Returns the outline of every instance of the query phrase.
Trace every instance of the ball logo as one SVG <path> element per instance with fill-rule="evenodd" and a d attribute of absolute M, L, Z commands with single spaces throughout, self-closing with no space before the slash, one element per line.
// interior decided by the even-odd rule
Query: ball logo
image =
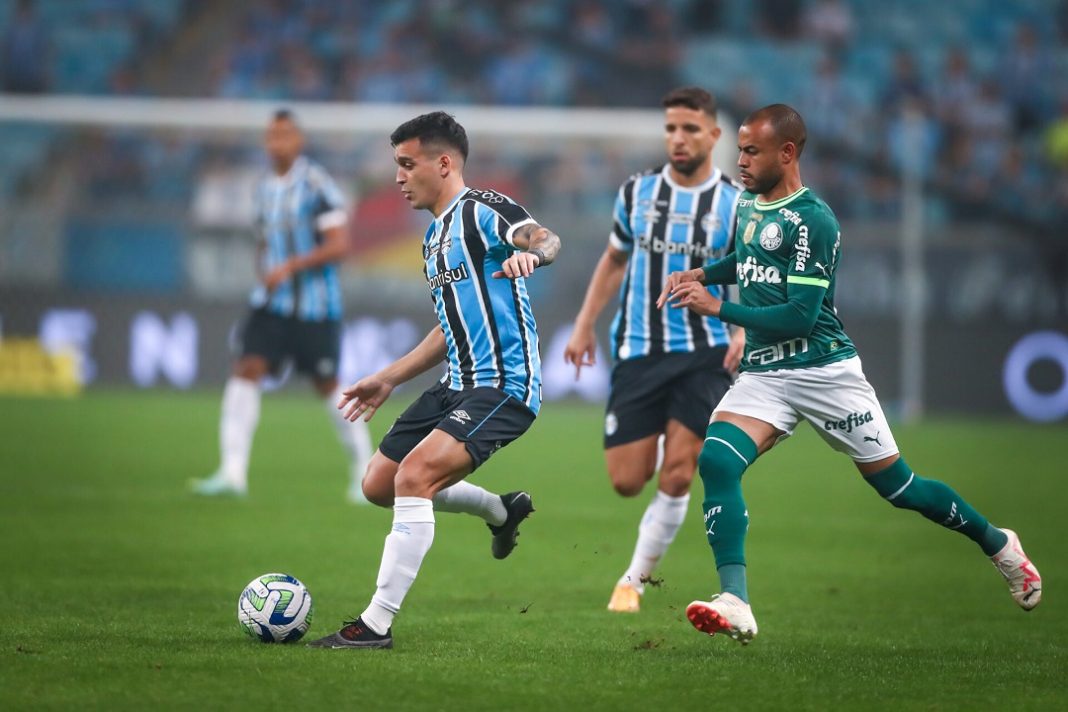
<path fill-rule="evenodd" d="M 759 241 L 762 248 L 767 251 L 773 251 L 779 248 L 783 241 L 783 232 L 781 226 L 777 223 L 770 223 L 761 231 Z"/>

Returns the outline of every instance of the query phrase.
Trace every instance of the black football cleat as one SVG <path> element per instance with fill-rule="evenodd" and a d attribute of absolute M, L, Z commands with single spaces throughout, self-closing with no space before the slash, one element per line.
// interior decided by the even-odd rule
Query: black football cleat
<path fill-rule="evenodd" d="M 308 643 L 307 647 L 338 649 L 345 648 L 376 648 L 389 649 L 393 647 L 392 629 L 387 630 L 386 635 L 380 635 L 371 630 L 359 617 L 352 621 L 344 621 L 341 629 L 337 632 L 317 640 Z"/>
<path fill-rule="evenodd" d="M 529 493 L 520 491 L 500 495 L 507 512 L 507 519 L 501 526 L 487 525 L 493 535 L 491 550 L 494 558 L 501 559 L 508 557 L 517 545 L 518 527 L 522 521 L 535 511 Z"/>

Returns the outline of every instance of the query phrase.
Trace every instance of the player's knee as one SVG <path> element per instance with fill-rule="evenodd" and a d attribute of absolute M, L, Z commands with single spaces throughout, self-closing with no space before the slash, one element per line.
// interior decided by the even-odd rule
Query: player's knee
<path fill-rule="evenodd" d="M 660 490 L 671 496 L 682 496 L 689 491 L 697 464 L 692 455 L 673 457 L 667 456 L 661 468 L 659 477 Z"/>
<path fill-rule="evenodd" d="M 611 482 L 616 493 L 624 497 L 634 497 L 641 493 L 648 478 L 640 476 L 636 476 L 632 473 L 610 473 Z"/>
<path fill-rule="evenodd" d="M 394 492 L 394 475 L 396 468 L 396 464 L 390 462 L 386 467 L 378 462 L 378 458 L 373 458 L 362 481 L 362 490 L 366 498 L 375 505 L 387 508 L 393 506 Z"/>
<path fill-rule="evenodd" d="M 709 426 L 704 444 L 698 459 L 698 468 L 701 478 L 708 487 L 733 479 L 740 479 L 745 470 L 757 457 L 757 449 L 755 443 L 738 427 L 726 422 L 714 422 Z"/>

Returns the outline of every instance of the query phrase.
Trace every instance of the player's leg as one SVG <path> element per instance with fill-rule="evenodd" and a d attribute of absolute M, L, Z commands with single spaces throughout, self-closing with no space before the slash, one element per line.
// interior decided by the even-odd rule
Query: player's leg
<path fill-rule="evenodd" d="M 455 426 L 454 437 L 465 438 L 464 428 L 475 429 L 505 398 L 505 394 L 494 389 L 478 389 L 461 397 L 440 383 L 429 389 L 398 418 L 383 439 L 371 460 L 363 484 L 363 492 L 367 499 L 378 506 L 393 507 L 394 481 L 399 463 L 430 433 L 446 419 Z M 469 514 L 480 517 L 491 527 L 503 526 L 508 519 L 509 508 L 518 493 L 498 495 L 465 480 L 439 491 L 433 498 L 436 511 Z M 474 450 L 479 456 L 478 465 L 494 451 L 517 435 L 497 432 L 496 425 L 511 412 L 510 407 L 493 413 L 496 417 L 475 432 L 476 437 L 501 435 L 499 439 L 483 442 L 482 450 Z M 461 410 L 471 420 L 450 417 L 455 410 Z M 521 406 L 520 418 L 530 413 Z M 484 390 L 495 391 L 485 395 Z"/>
<path fill-rule="evenodd" d="M 337 377 L 340 358 L 340 344 L 341 324 L 339 320 L 310 321 L 291 320 L 288 348 L 293 355 L 297 370 L 309 375 L 318 394 L 323 400 L 340 442 L 350 457 L 348 499 L 355 503 L 366 503 L 361 486 L 373 449 L 367 424 L 362 419 L 352 422 L 344 418 L 336 406 L 342 396 Z"/>
<path fill-rule="evenodd" d="M 281 333 L 278 318 L 261 310 L 255 310 L 248 317 L 242 330 L 242 350 L 224 389 L 221 407 L 219 433 L 220 462 L 218 470 L 211 477 L 193 482 L 193 492 L 203 495 L 244 494 L 247 490 L 248 469 L 253 439 L 259 421 L 262 379 L 279 364 L 282 356 Z"/>
<path fill-rule="evenodd" d="M 758 631 L 749 602 L 744 546 L 749 524 L 749 515 L 743 496 L 741 482 L 744 473 L 757 457 L 793 431 L 799 415 L 785 400 L 785 387 L 781 375 L 743 373 L 719 404 L 708 427 L 698 463 L 699 472 L 704 487 L 703 526 L 714 554 L 721 592 L 708 601 L 694 601 L 687 609 L 687 617 L 697 629 L 710 634 L 722 632 L 746 644 Z"/>
<path fill-rule="evenodd" d="M 867 483 L 895 507 L 915 511 L 931 521 L 953 531 L 959 532 L 978 544 L 1008 582 L 1013 599 L 1025 610 L 1032 610 L 1041 601 L 1042 581 L 1037 569 L 1024 552 L 1014 531 L 996 527 L 950 486 L 940 481 L 923 477 L 915 473 L 902 457 L 897 455 L 874 462 L 855 462 Z"/>
<path fill-rule="evenodd" d="M 868 484 L 895 507 L 914 511 L 945 528 L 958 532 L 975 541 L 1008 580 L 1014 599 L 1027 611 L 1037 605 L 1041 597 L 1041 580 L 1035 568 L 1024 554 L 1014 533 L 994 526 L 951 487 L 940 481 L 923 477 L 913 471 L 901 456 L 876 394 L 864 375 L 858 358 L 820 368 L 812 385 L 806 388 L 806 417 L 832 447 L 850 456 Z M 834 382 L 833 394 L 817 384 Z"/>
<path fill-rule="evenodd" d="M 618 494 L 627 497 L 638 496 L 657 470 L 661 443 L 666 430 L 669 387 L 673 375 L 677 373 L 672 367 L 673 359 L 660 355 L 622 361 L 613 368 L 610 394 L 606 408 L 604 439 L 606 466 L 613 487 Z M 657 503 L 661 497 L 658 492 L 641 520 L 636 548 L 631 563 L 616 583 L 607 607 L 612 612 L 638 612 L 644 587 L 642 580 L 644 566 L 641 561 L 649 557 L 659 559 L 663 552 L 651 552 L 654 525 L 644 525 L 650 518 L 650 509 L 671 508 Z M 684 517 L 685 507 L 684 501 L 681 506 Z M 648 534 L 643 542 L 643 530 Z"/>
<path fill-rule="evenodd" d="M 689 490 L 702 440 L 677 420 L 671 419 L 667 425 L 663 448 L 663 460 L 660 468 L 659 484 L 639 523 L 637 539 L 630 563 L 618 581 L 608 605 L 608 610 L 615 612 L 637 612 L 640 608 L 640 599 L 658 564 L 673 541 L 685 518 L 689 500 Z M 655 454 L 657 441 L 648 444 Z"/>
<path fill-rule="evenodd" d="M 392 623 L 415 579 L 423 561 L 433 542 L 435 526 L 433 496 L 445 488 L 461 480 L 472 470 L 472 459 L 464 444 L 441 430 L 433 430 L 400 463 L 393 481 L 395 493 L 393 526 L 385 541 L 375 592 L 370 603 L 360 616 L 353 621 L 346 622 L 338 632 L 311 643 L 311 647 L 352 648 L 392 648 Z"/>

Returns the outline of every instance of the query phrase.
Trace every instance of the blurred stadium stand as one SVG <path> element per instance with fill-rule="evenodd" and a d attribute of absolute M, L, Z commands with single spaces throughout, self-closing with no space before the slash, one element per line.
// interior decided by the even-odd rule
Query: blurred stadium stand
<path fill-rule="evenodd" d="M 688 82 L 711 88 L 735 121 L 762 104 L 780 101 L 796 105 L 810 126 L 804 178 L 832 204 L 855 244 L 872 249 L 855 259 L 874 271 L 894 256 L 902 213 L 901 173 L 908 116 L 919 115 L 925 239 L 933 251 L 962 249 L 977 260 L 990 251 L 1017 251 L 1027 287 L 996 307 L 1022 322 L 1061 324 L 1068 309 L 1068 244 L 1061 227 L 1068 218 L 1068 20 L 1068 0 L 724 0 L 491 2 L 486 0 L 316 2 L 312 0 L 0 0 L 0 80 L 8 93 L 435 105 L 655 109 L 667 88 Z M 247 241 L 233 238 L 244 230 L 243 188 L 263 161 L 256 132 L 121 129 L 7 121 L 0 126 L 0 285 L 97 294 L 153 294 L 238 301 L 252 277 Z M 659 160 L 655 134 L 648 150 L 595 141 L 520 147 L 474 135 L 473 180 L 509 188 L 549 224 L 568 225 L 573 269 L 547 278 L 548 286 L 582 284 L 602 244 L 609 203 L 625 175 Z M 398 211 L 386 141 L 350 140 L 336 133 L 310 137 L 311 149 L 360 201 L 357 241 L 375 272 L 350 281 L 349 295 L 357 301 L 397 286 L 375 280 L 394 259 L 388 246 L 399 231 L 417 235 L 423 217 Z M 931 262 L 965 274 L 951 288 L 999 295 L 1009 277 L 980 267 L 962 270 L 950 255 Z M 845 312 L 892 319 L 895 295 L 859 281 Z M 952 320 L 979 323 L 983 316 L 935 288 L 931 309 Z M 418 302 L 414 292 L 390 293 L 396 300 Z"/>

